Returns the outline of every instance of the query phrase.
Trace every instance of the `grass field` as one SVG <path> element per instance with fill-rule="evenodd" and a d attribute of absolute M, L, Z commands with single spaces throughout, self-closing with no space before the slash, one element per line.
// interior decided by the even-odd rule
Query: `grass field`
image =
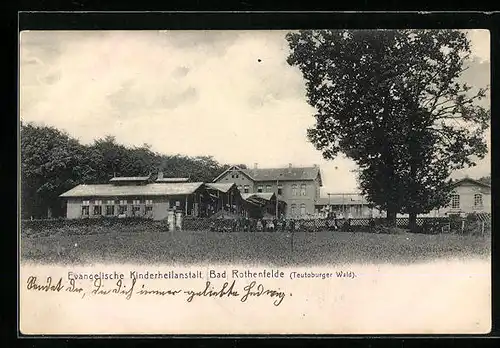
<path fill-rule="evenodd" d="M 180 264 L 184 265 L 202 263 L 218 264 L 220 263 L 287 266 L 304 265 L 359 263 L 386 263 L 405 264 L 444 258 L 487 258 L 490 254 L 490 238 L 475 236 L 407 234 L 397 235 L 339 232 L 294 233 L 292 242 L 292 234 L 265 232 L 256 233 L 248 232 L 227 233 L 205 232 L 119 232 L 111 230 L 106 233 L 83 235 L 65 235 L 23 236 L 21 240 L 21 262 L 32 262 L 46 264 L 54 263 L 89 264 L 97 263 Z"/>

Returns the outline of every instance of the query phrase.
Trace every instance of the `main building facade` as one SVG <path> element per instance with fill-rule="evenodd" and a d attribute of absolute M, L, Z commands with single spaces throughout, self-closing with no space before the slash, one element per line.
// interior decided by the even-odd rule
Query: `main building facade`
<path fill-rule="evenodd" d="M 241 168 L 238 166 L 232 166 L 217 177 L 213 182 L 220 183 L 235 183 L 239 190 L 243 195 L 253 193 L 275 193 L 278 199 L 285 204 L 284 215 L 288 218 L 302 218 L 315 215 L 315 205 L 320 197 L 320 189 L 322 185 L 322 181 L 320 168 L 316 165 L 312 167 L 293 167 L 290 163 L 289 166 L 284 168 L 259 168 L 255 165 L 253 169 Z"/>

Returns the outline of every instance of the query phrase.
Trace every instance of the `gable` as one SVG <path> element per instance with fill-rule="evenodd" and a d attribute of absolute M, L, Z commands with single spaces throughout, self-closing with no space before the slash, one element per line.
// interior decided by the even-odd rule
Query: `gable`
<path fill-rule="evenodd" d="M 249 179 L 249 180 L 253 181 L 253 178 L 247 173 L 244 170 L 237 166 L 232 166 L 226 170 L 213 180 L 214 183 L 219 182 L 224 179 L 229 175 L 232 175 L 232 173 L 236 173 L 239 175 L 243 175 Z"/>

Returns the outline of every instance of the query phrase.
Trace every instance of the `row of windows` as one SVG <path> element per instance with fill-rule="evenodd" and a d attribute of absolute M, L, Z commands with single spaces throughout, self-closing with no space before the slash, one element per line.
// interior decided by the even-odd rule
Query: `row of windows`
<path fill-rule="evenodd" d="M 92 211 L 92 215 L 99 215 L 97 216 L 103 215 L 103 205 L 94 205 Z M 115 205 L 105 205 L 105 215 L 110 216 L 115 215 Z M 82 216 L 90 216 L 90 206 L 86 205 L 82 205 Z M 126 214 L 128 207 L 127 205 L 118 205 L 118 215 Z M 139 206 L 132 206 L 132 214 L 135 216 L 139 215 L 141 210 Z M 152 206 L 145 206 L 145 214 L 152 212 L 153 208 Z"/>
<path fill-rule="evenodd" d="M 249 185 L 244 185 L 244 187 L 240 185 L 239 184 L 238 188 L 240 192 L 249 193 L 250 191 Z"/>
<path fill-rule="evenodd" d="M 459 209 L 460 207 L 460 195 L 456 194 L 455 194 L 451 196 L 451 207 L 454 209 Z M 479 207 L 483 207 L 483 199 L 482 194 L 474 194 L 474 207 L 481 208 Z"/>
<path fill-rule="evenodd" d="M 124 205 L 130 204 L 128 200 L 121 200 L 117 201 L 113 200 L 107 200 L 105 204 L 108 205 L 113 205 L 117 204 Z M 152 205 L 154 201 L 150 200 L 142 200 L 144 201 L 138 200 L 133 200 L 131 201 L 133 205 L 139 205 L 143 203 L 146 205 Z M 101 200 L 95 200 L 94 202 L 93 200 L 93 205 L 98 206 L 103 205 L 103 201 Z M 85 200 L 81 202 L 83 206 L 87 206 L 91 205 L 89 200 Z"/>
<path fill-rule="evenodd" d="M 291 207 L 290 212 L 292 216 L 296 215 L 297 205 L 295 204 L 291 204 Z M 306 215 L 306 206 L 304 203 L 300 205 L 300 215 Z"/>
<path fill-rule="evenodd" d="M 104 207 L 105 215 L 110 216 L 115 215 L 115 200 L 107 200 Z M 92 210 L 92 215 L 103 215 L 103 200 L 94 200 Z M 141 200 L 132 200 L 132 214 L 135 216 L 139 215 L 141 210 Z M 128 200 L 119 200 L 118 211 L 117 209 L 119 215 L 124 214 L 128 211 Z M 90 201 L 82 201 L 82 216 L 89 216 L 91 211 L 90 206 Z M 152 200 L 144 200 L 145 206 L 145 214 L 152 212 L 153 208 L 152 206 L 153 202 Z"/>
<path fill-rule="evenodd" d="M 300 188 L 300 194 L 298 191 L 298 185 L 292 185 L 292 195 L 295 196 L 299 195 L 302 196 L 306 196 L 306 185 L 301 183 Z M 266 185 L 265 187 L 265 191 L 264 190 L 264 186 L 260 184 L 257 188 L 257 192 L 261 193 L 266 192 L 270 193 L 274 191 L 272 185 Z M 245 193 L 249 193 L 250 187 L 249 189 L 249 185 L 240 186 L 242 185 L 238 186 L 239 190 L 244 192 Z M 278 185 L 278 195 L 282 195 L 283 189 L 282 185 Z"/>

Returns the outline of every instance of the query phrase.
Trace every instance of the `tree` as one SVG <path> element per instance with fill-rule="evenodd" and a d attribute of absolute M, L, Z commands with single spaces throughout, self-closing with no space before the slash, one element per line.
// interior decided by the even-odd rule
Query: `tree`
<path fill-rule="evenodd" d="M 478 179 L 478 181 L 484 183 L 488 185 L 491 185 L 491 175 L 487 175 L 487 176 L 482 177 Z"/>
<path fill-rule="evenodd" d="M 469 41 L 465 33 L 457 30 L 320 30 L 305 30 L 286 35 L 291 51 L 287 61 L 290 65 L 298 67 L 305 78 L 308 102 L 317 110 L 315 127 L 308 129 L 308 138 L 326 159 L 333 159 L 341 152 L 354 160 L 360 169 L 358 178 L 362 192 L 378 207 L 387 211 L 388 221 L 394 225 L 397 212 L 408 212 L 413 226 L 418 213 L 423 213 L 447 204 L 450 190 L 448 178 L 452 170 L 475 165 L 474 157 L 483 158 L 487 151 L 483 136 L 489 122 L 489 112 L 475 103 L 487 94 L 483 87 L 473 94 L 470 86 L 459 81 L 471 52 Z"/>
<path fill-rule="evenodd" d="M 191 181 L 210 182 L 227 166 L 222 165 L 210 156 L 204 156 L 190 157 L 178 155 L 172 156 L 163 155 L 161 161 L 160 167 L 166 177 L 189 177 Z"/>

